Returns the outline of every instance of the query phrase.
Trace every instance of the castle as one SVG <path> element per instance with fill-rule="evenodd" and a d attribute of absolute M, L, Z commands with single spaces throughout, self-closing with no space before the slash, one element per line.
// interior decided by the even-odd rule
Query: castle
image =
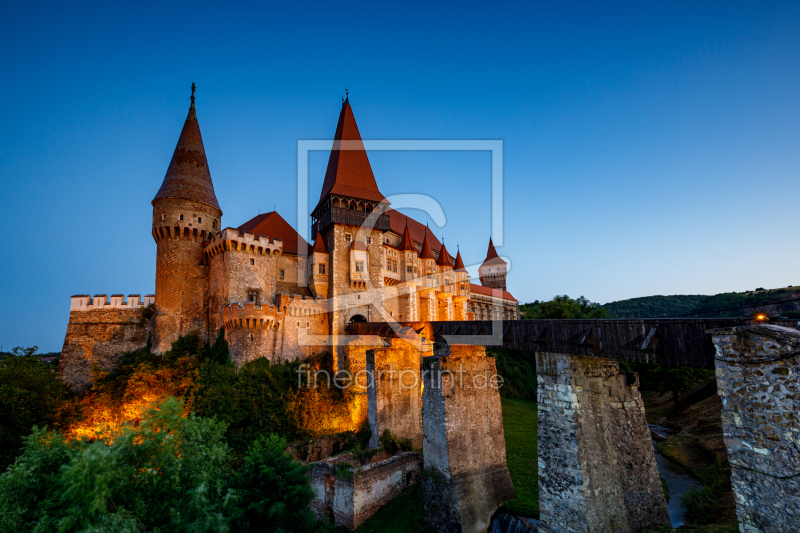
<path fill-rule="evenodd" d="M 454 258 L 427 227 L 393 209 L 378 188 L 348 99 L 343 101 L 319 202 L 311 213 L 313 247 L 275 211 L 257 216 L 236 228 L 222 226 L 222 210 L 216 197 L 197 118 L 193 85 L 190 109 L 164 179 L 153 201 L 152 234 L 157 246 L 155 296 L 74 295 L 59 371 L 74 388 L 82 388 L 89 382 L 91 367 L 112 368 L 119 353 L 144 346 L 150 337 L 154 353 L 164 353 L 179 336 L 195 333 L 212 343 L 223 327 L 236 365 L 264 356 L 274 362 L 300 359 L 324 349 L 336 349 L 336 365 L 341 365 L 341 345 L 349 322 L 396 322 L 519 319 L 518 303 L 506 290 L 507 263 L 498 256 L 490 239 L 487 255 L 479 270 L 481 285 L 471 283 L 459 251 Z M 152 319 L 146 311 L 148 304 L 155 304 Z"/>

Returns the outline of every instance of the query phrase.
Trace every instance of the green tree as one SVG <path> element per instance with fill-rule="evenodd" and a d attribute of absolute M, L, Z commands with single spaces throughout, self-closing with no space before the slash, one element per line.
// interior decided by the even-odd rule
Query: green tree
<path fill-rule="evenodd" d="M 64 401 L 69 394 L 68 389 L 62 381 L 58 380 L 50 365 L 38 361 L 34 355 L 39 348 L 35 346 L 31 348 L 14 348 L 14 352 L 17 356 L 3 359 L 0 363 L 0 472 L 4 471 L 19 453 L 23 445 L 23 438 L 31 433 L 33 426 L 50 426 L 59 425 L 65 421 L 67 414 L 62 408 Z"/>
<path fill-rule="evenodd" d="M 600 304 L 591 302 L 582 296 L 577 299 L 573 299 L 566 295 L 558 295 L 548 302 L 541 302 L 537 300 L 532 303 L 524 304 L 520 306 L 521 318 L 526 319 L 599 319 L 608 318 L 608 313 Z"/>
<path fill-rule="evenodd" d="M 236 531 L 273 533 L 319 531 L 320 525 L 307 507 L 314 495 L 307 475 L 307 468 L 286 454 L 286 441 L 274 434 L 267 437 L 263 435 L 251 446 L 234 480 L 234 486 L 237 490 L 237 507 L 240 511 L 234 522 Z"/>

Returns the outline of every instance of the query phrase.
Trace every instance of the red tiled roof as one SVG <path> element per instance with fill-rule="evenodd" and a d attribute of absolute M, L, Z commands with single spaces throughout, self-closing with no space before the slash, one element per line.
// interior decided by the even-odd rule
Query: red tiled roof
<path fill-rule="evenodd" d="M 499 257 L 496 251 L 492 241 L 491 236 L 490 238 L 489 245 L 486 258 L 483 263 L 484 265 L 489 264 L 506 264 L 506 262 Z"/>
<path fill-rule="evenodd" d="M 210 205 L 221 210 L 216 198 L 205 152 L 195 108 L 193 100 L 190 108 L 166 174 L 161 186 L 152 202 L 154 204 L 156 200 L 164 198 L 177 198 L 193 200 Z"/>
<path fill-rule="evenodd" d="M 367 247 L 366 246 L 363 242 L 359 241 L 355 241 L 351 244 L 350 249 L 356 251 L 367 251 Z"/>
<path fill-rule="evenodd" d="M 480 285 L 470 283 L 470 291 L 474 293 L 489 296 L 503 297 L 503 299 L 515 301 L 517 300 L 509 293 L 498 289 L 494 289 Z"/>
<path fill-rule="evenodd" d="M 318 233 L 313 248 L 313 252 L 318 253 L 322 253 L 327 254 L 329 253 L 325 245 L 324 240 L 321 234 L 322 233 Z"/>
<path fill-rule="evenodd" d="M 417 252 L 412 236 L 407 223 L 403 231 L 401 244 L 399 249 L 403 251 L 412 251 Z"/>
<path fill-rule="evenodd" d="M 390 223 L 390 230 L 394 233 L 400 236 L 404 235 L 406 225 L 407 225 L 414 243 L 422 245 L 426 232 L 426 226 L 407 216 L 393 209 L 387 209 L 389 215 Z M 431 249 L 438 252 L 441 248 L 441 244 L 432 232 L 427 232 L 430 243 Z"/>
<path fill-rule="evenodd" d="M 446 246 L 443 244 L 438 258 L 436 262 L 437 266 L 441 267 L 446 266 L 452 267 L 452 264 L 450 260 L 449 254 L 447 253 Z"/>
<path fill-rule="evenodd" d="M 435 259 L 435 258 L 432 252 L 428 236 L 427 230 L 424 235 L 422 246 L 419 255 L 420 259 Z"/>
<path fill-rule="evenodd" d="M 467 270 L 466 270 L 459 250 L 456 257 L 455 264 L 455 271 L 458 272 L 467 272 Z"/>
<path fill-rule="evenodd" d="M 342 105 L 327 169 L 320 197 L 320 203 L 330 194 L 336 194 L 374 201 L 384 201 L 384 196 L 379 190 L 374 176 L 348 99 Z M 343 146 L 341 141 L 352 141 Z"/>
<path fill-rule="evenodd" d="M 298 237 L 301 245 L 305 247 L 309 254 L 312 251 L 310 245 L 275 211 L 259 215 L 238 227 L 238 231 L 246 231 L 258 235 L 264 235 L 271 238 L 277 238 L 283 240 L 283 253 L 293 255 L 298 255 Z"/>

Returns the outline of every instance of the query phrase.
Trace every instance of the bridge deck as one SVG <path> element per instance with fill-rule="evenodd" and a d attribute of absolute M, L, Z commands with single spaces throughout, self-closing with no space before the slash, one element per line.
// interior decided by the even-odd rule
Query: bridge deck
<path fill-rule="evenodd" d="M 747 318 L 700 318 L 694 319 L 559 320 L 473 321 L 450 321 L 430 322 L 435 341 L 456 344 L 494 345 L 514 349 L 583 355 L 644 362 L 656 362 L 673 366 L 684 366 L 713 369 L 715 349 L 706 330 L 754 324 L 754 320 Z M 348 328 L 348 333 L 389 337 L 398 335 L 388 323 L 352 323 Z M 771 324 L 800 329 L 800 320 L 777 319 L 768 321 Z M 400 323 L 404 327 L 413 327 L 419 331 L 419 326 L 426 323 Z"/>

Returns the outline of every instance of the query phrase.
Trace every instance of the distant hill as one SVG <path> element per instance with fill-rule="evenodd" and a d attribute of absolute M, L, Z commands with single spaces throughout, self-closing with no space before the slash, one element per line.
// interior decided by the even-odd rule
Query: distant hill
<path fill-rule="evenodd" d="M 713 316 L 728 317 L 751 316 L 758 313 L 764 313 L 771 316 L 784 316 L 800 319 L 800 286 L 766 290 L 762 288 L 752 291 L 723 293 L 711 296 L 697 295 L 654 296 L 634 298 L 610 303 L 603 305 L 611 318 L 647 318 L 683 316 Z"/>

